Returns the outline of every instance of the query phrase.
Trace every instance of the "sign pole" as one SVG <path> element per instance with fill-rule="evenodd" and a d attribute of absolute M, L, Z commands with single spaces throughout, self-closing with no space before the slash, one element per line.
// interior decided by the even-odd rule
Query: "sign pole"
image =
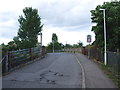
<path fill-rule="evenodd" d="M 87 41 L 89 44 L 90 46 L 91 39 L 91 35 L 87 35 Z M 88 45 L 88 57 L 90 60 L 90 47 Z"/>
<path fill-rule="evenodd" d="M 88 47 L 88 57 L 90 60 L 90 47 Z M 90 46 L 90 43 L 89 44 Z"/>

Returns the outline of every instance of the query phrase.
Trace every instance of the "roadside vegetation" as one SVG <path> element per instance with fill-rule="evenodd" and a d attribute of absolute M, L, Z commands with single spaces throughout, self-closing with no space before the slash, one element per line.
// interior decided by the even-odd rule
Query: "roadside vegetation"
<path fill-rule="evenodd" d="M 98 65 L 104 72 L 115 84 L 119 89 L 120 87 L 120 78 L 119 77 L 114 75 L 109 69 L 109 66 L 107 65 L 102 64 L 104 63 L 98 62 L 97 63 Z M 118 73 L 120 73 L 119 71 Z"/>
<path fill-rule="evenodd" d="M 101 9 L 105 9 L 106 28 L 107 44 L 107 50 L 109 51 L 111 51 L 115 52 L 118 48 L 120 51 L 120 38 L 119 40 L 120 36 L 120 10 L 119 12 L 120 8 L 120 1 L 115 1 L 117 0 L 109 2 L 104 2 L 103 5 L 99 5 L 94 9 L 96 10 L 91 10 L 91 14 L 92 18 L 90 19 L 92 19 L 92 23 L 94 23 L 97 25 L 93 26 L 92 25 L 92 30 L 95 34 L 95 40 L 93 44 L 95 45 L 102 50 L 104 49 L 104 24 L 103 15 L 103 11 L 99 10 Z"/>
<path fill-rule="evenodd" d="M 2 52 L 3 56 L 5 55 L 7 51 L 13 51 L 17 50 L 30 48 L 35 47 L 41 44 L 38 43 L 38 35 L 42 30 L 43 24 L 41 24 L 41 19 L 39 15 L 38 14 L 38 10 L 36 9 L 31 8 L 33 7 L 25 7 L 23 10 L 23 15 L 20 15 L 18 20 L 19 24 L 19 27 L 17 36 L 14 37 L 12 41 L 8 42 L 8 43 L 6 46 L 3 42 L 0 46 L 2 47 Z"/>
<path fill-rule="evenodd" d="M 114 0 L 110 2 L 104 2 L 103 5 L 100 5 L 96 6 L 95 10 L 91 10 L 91 17 L 92 15 L 91 19 L 93 24 L 94 22 L 95 26 L 92 26 L 91 32 L 92 30 L 95 34 L 95 40 L 89 48 L 91 48 L 91 46 L 96 47 L 91 50 L 91 52 L 93 52 L 92 58 L 93 56 L 96 60 L 96 57 L 97 55 L 99 62 L 100 60 L 99 65 L 101 69 L 102 67 L 102 69 L 109 77 L 110 78 L 114 81 L 116 85 L 120 88 L 120 67 L 119 69 L 120 63 L 119 64 L 120 57 L 119 59 L 120 55 L 120 38 L 119 40 L 120 36 L 120 10 L 119 12 L 120 8 L 120 1 L 116 0 Z M 105 14 L 106 30 L 106 35 L 107 41 L 106 39 L 107 48 L 106 46 L 107 50 L 107 58 L 108 62 L 107 65 L 105 65 L 103 64 L 104 60 L 104 24 L 103 11 L 102 11 L 99 9 L 103 9 L 105 10 Z M 97 51 L 96 53 L 94 52 Z M 98 51 L 99 49 L 99 53 Z"/>

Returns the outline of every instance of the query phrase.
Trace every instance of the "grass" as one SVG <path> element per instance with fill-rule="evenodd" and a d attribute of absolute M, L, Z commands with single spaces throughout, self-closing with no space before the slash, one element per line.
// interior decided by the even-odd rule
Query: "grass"
<path fill-rule="evenodd" d="M 115 75 L 109 70 L 109 66 L 105 65 L 102 63 L 98 61 L 97 63 L 98 65 L 104 72 L 115 84 L 117 87 L 118 88 L 120 89 L 120 78 L 119 78 Z"/>

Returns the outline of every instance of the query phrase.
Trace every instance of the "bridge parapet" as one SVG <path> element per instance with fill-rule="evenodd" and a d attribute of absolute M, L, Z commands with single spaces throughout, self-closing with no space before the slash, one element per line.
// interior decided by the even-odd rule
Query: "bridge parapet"
<path fill-rule="evenodd" d="M 79 47 L 81 48 L 68 48 L 64 49 L 64 52 L 77 53 L 82 53 L 83 48 Z"/>
<path fill-rule="evenodd" d="M 23 65 L 25 64 L 33 61 L 37 58 L 41 58 L 45 56 L 46 54 L 45 46 L 39 47 L 41 46 L 37 47 L 25 49 L 15 51 L 11 51 L 7 52 L 7 53 L 4 58 L 3 58 L 1 62 L 2 64 L 2 73 L 5 73 L 10 71 L 14 68 L 18 66 Z"/>

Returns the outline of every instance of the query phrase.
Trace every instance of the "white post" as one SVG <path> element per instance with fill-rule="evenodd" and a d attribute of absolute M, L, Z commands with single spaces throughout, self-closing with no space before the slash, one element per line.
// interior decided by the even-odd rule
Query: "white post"
<path fill-rule="evenodd" d="M 89 48 L 90 44 L 89 42 L 88 51 L 88 57 L 90 60 L 90 46 Z"/>
<path fill-rule="evenodd" d="M 40 44 L 41 42 L 40 47 L 40 55 L 42 52 L 42 32 L 41 32 L 37 35 L 40 35 Z"/>
<path fill-rule="evenodd" d="M 104 49 L 105 47 L 105 58 L 104 56 L 105 60 L 105 66 L 107 64 L 107 60 L 106 49 L 106 28 L 105 15 L 105 9 L 103 10 L 104 12 L 104 37 L 105 41 L 104 39 L 105 45 Z"/>
<path fill-rule="evenodd" d="M 53 54 L 54 52 L 54 39 L 53 41 Z"/>
<path fill-rule="evenodd" d="M 101 9 L 99 10 L 103 10 L 104 22 L 104 44 L 105 42 L 104 49 L 104 64 L 106 65 L 107 64 L 107 60 L 106 47 L 106 24 L 105 20 L 106 22 L 105 17 L 105 9 Z"/>
<path fill-rule="evenodd" d="M 41 36 L 41 47 L 42 45 L 42 33 L 40 34 Z"/>

